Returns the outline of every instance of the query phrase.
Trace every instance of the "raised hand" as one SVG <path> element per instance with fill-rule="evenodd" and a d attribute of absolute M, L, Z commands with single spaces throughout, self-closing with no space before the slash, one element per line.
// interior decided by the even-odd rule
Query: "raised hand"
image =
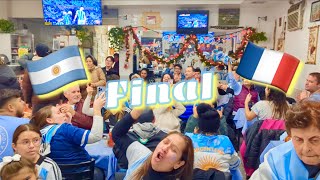
<path fill-rule="evenodd" d="M 252 95 L 250 93 L 246 96 L 245 103 L 245 104 L 249 104 L 250 100 L 251 102 Z"/>
<path fill-rule="evenodd" d="M 193 107 L 193 116 L 196 118 L 198 118 L 197 107 L 196 103 Z"/>
<path fill-rule="evenodd" d="M 104 92 L 102 93 L 97 97 L 99 98 L 96 98 L 93 104 L 93 108 L 95 112 L 96 110 L 100 112 L 101 112 L 102 107 L 105 105 L 106 101 L 105 93 Z"/>
<path fill-rule="evenodd" d="M 87 90 L 87 95 L 92 96 L 94 89 L 92 86 L 88 85 L 87 84 L 86 92 Z"/>

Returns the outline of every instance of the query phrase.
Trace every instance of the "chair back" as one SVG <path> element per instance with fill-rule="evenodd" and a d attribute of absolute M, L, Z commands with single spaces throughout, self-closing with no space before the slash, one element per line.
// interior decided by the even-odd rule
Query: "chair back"
<path fill-rule="evenodd" d="M 92 159 L 89 161 L 77 164 L 58 164 L 61 170 L 62 176 L 64 180 L 80 180 L 78 179 L 85 180 L 89 180 L 94 179 L 94 175 L 95 161 L 96 160 Z"/>

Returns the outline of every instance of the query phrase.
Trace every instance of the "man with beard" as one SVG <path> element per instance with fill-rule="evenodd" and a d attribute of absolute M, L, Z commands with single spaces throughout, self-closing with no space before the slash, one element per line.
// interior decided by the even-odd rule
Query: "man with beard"
<path fill-rule="evenodd" d="M 84 102 L 82 99 L 81 92 L 80 94 L 80 89 L 79 85 L 76 85 L 64 91 L 64 93 L 63 93 L 66 98 L 67 99 L 66 104 L 61 105 L 61 111 L 67 113 L 69 112 L 72 116 L 72 120 L 71 121 L 72 125 L 77 126 L 77 127 L 89 130 L 91 129 L 93 121 L 93 117 L 91 116 L 86 116 L 88 115 L 82 113 L 82 109 Z"/>
<path fill-rule="evenodd" d="M 23 111 L 25 106 L 25 102 L 21 99 L 21 93 L 19 90 L 13 89 L 0 89 L 0 159 L 1 159 L 5 156 L 10 156 L 14 153 L 13 152 L 11 145 L 13 134 L 16 128 L 20 125 L 24 124 L 29 123 L 29 119 L 22 118 L 24 114 Z"/>

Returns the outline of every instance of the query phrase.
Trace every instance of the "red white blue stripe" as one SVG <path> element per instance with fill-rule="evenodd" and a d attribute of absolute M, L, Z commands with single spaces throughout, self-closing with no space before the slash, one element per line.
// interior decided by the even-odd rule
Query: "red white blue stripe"
<path fill-rule="evenodd" d="M 287 92 L 296 71 L 298 67 L 300 61 L 293 56 L 285 53 L 265 49 L 255 45 L 253 43 L 249 42 L 242 57 L 238 68 L 237 69 L 237 74 L 247 79 L 272 85 L 281 89 L 286 92 Z"/>

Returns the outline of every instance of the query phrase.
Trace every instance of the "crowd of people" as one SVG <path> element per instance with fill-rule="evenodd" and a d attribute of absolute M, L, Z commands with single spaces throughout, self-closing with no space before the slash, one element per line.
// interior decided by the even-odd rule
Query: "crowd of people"
<path fill-rule="evenodd" d="M 120 79 L 119 68 L 119 54 L 105 58 L 105 67 L 99 67 L 97 61 L 91 54 L 85 58 L 92 81 L 85 85 L 76 85 L 67 89 L 60 95 L 47 99 L 40 99 L 33 93 L 31 83 L 26 68 L 20 85 L 15 74 L 4 62 L 0 62 L 0 156 L 2 160 L 0 166 L 0 176 L 2 180 L 19 179 L 62 179 L 65 173 L 81 172 L 83 168 L 69 169 L 60 168 L 59 164 L 76 164 L 91 161 L 92 157 L 86 151 L 85 146 L 103 140 L 103 134 L 108 133 L 114 142 L 113 151 L 118 163 L 118 167 L 125 170 L 124 179 L 236 179 L 318 179 L 320 170 L 320 72 L 310 73 L 305 84 L 305 90 L 294 100 L 278 89 L 256 85 L 235 73 L 235 68 L 229 62 L 227 81 L 218 83 L 218 100 L 212 103 L 184 104 L 176 101 L 171 105 L 153 108 L 138 109 L 131 107 L 129 102 L 122 103 L 118 111 L 105 109 L 106 95 L 98 92 L 98 88 L 106 86 L 107 81 Z M 139 72 L 130 74 L 129 79 L 142 78 L 147 83 L 158 81 L 164 83 L 175 84 L 185 80 L 196 80 L 201 84 L 201 69 L 190 66 L 183 71 L 181 64 L 176 64 L 164 70 L 160 81 L 151 76 L 148 69 L 143 69 Z M 19 61 L 24 69 L 26 61 L 36 61 L 49 54 L 49 48 L 42 44 L 38 44 L 34 55 L 23 56 Z M 275 140 L 284 142 L 265 153 L 263 162 L 259 158 L 270 142 Z M 95 166 L 94 179 L 104 179 L 103 170 Z M 237 124 L 237 119 L 244 119 L 248 124 L 246 128 Z M 242 164 L 245 170 L 245 175 L 239 171 Z M 30 112 L 30 116 L 25 112 Z"/>

